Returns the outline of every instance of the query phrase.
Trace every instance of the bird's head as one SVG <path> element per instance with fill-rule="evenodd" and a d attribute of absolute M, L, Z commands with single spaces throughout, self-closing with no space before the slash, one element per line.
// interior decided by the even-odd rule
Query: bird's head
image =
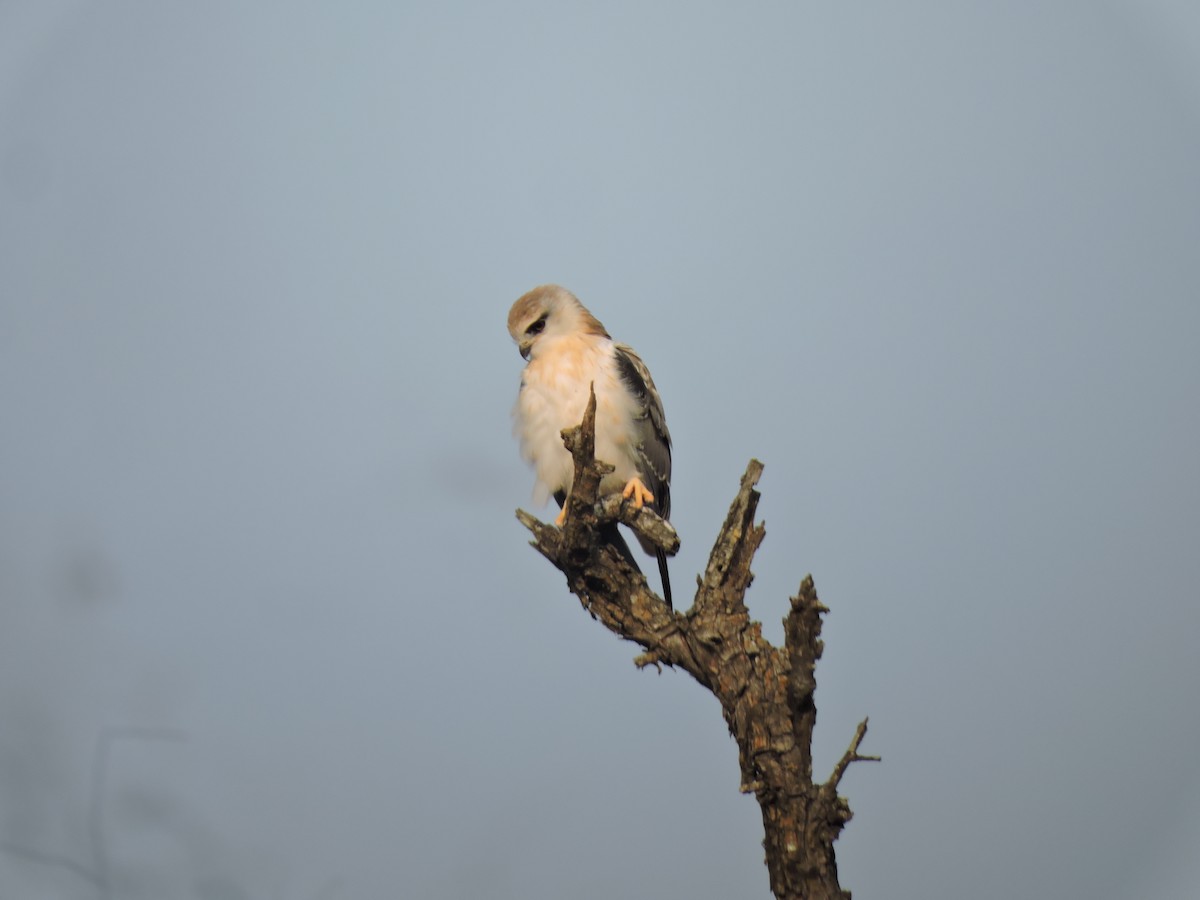
<path fill-rule="evenodd" d="M 523 358 L 529 360 L 543 342 L 569 336 L 589 334 L 609 337 L 599 321 L 567 290 L 556 285 L 542 285 L 526 293 L 513 304 L 508 316 L 508 329 Z"/>

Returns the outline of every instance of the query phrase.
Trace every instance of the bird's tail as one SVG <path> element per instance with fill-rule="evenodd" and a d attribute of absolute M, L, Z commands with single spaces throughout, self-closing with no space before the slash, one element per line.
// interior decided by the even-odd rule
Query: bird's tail
<path fill-rule="evenodd" d="M 655 555 L 657 559 L 663 591 L 663 597 L 669 609 L 673 609 L 672 597 L 668 571 L 667 557 L 665 552 L 661 549 L 655 548 Z"/>

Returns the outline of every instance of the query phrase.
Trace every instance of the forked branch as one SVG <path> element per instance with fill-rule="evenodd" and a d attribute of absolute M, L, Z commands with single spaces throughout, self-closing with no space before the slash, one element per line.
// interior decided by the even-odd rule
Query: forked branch
<path fill-rule="evenodd" d="M 581 425 L 563 432 L 564 442 L 574 459 L 575 474 L 561 531 L 520 510 L 516 516 L 534 534 L 532 545 L 566 575 L 568 586 L 588 611 L 614 633 L 643 647 L 635 662 L 639 667 L 667 665 L 684 669 L 719 699 L 728 728 L 738 744 L 742 791 L 755 794 L 764 818 L 766 860 L 772 890 L 779 900 L 841 900 L 850 896 L 838 884 L 834 843 L 852 812 L 836 790 L 850 762 L 879 759 L 858 754 L 868 724 L 862 721 L 851 744 L 824 785 L 812 782 L 811 740 L 816 717 L 814 668 L 823 648 L 820 638 L 822 607 L 810 576 L 804 579 L 784 621 L 786 645 L 778 649 L 763 638 L 760 624 L 750 618 L 744 596 L 753 578 L 750 566 L 766 530 L 753 521 L 760 495 L 755 488 L 764 466 L 751 459 L 713 549 L 690 610 L 674 612 L 650 589 L 643 575 L 602 539 L 601 526 L 619 520 L 673 555 L 680 543 L 672 527 L 648 508 L 637 510 L 618 496 L 598 497 L 599 485 L 610 467 L 595 459 L 595 397 L 593 392 Z"/>

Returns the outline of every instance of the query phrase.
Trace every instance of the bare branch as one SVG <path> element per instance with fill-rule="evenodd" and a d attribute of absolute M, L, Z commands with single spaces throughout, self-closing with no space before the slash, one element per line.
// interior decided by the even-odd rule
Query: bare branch
<path fill-rule="evenodd" d="M 867 731 L 868 719 L 864 718 L 858 725 L 853 739 L 850 746 L 837 764 L 830 778 L 825 785 L 829 790 L 836 790 L 846 770 L 852 762 L 869 761 L 882 762 L 882 757 L 873 755 L 867 756 L 858 754 L 858 749 Z"/>
<path fill-rule="evenodd" d="M 703 589 L 698 601 L 716 602 L 721 599 L 738 607 L 737 611 L 745 612 L 742 596 L 753 578 L 748 567 L 766 532 L 762 525 L 754 525 L 753 520 L 760 494 L 754 488 L 764 468 L 761 462 L 752 458 L 742 479 L 739 491 L 732 504 L 714 545 L 702 583 Z"/>
<path fill-rule="evenodd" d="M 618 494 L 611 494 L 599 499 L 594 511 L 599 522 L 616 521 L 626 525 L 672 557 L 679 551 L 680 539 L 672 526 L 648 506 L 637 507 L 629 500 Z"/>
<path fill-rule="evenodd" d="M 823 653 L 823 643 L 820 639 L 821 617 L 828 610 L 819 602 L 811 576 L 805 576 L 797 595 L 791 598 L 790 610 L 784 621 L 786 653 L 790 664 L 787 697 L 796 741 L 801 750 L 803 776 L 811 782 L 812 772 L 811 746 L 817 711 L 814 700 L 816 685 L 815 673 L 816 663 Z"/>

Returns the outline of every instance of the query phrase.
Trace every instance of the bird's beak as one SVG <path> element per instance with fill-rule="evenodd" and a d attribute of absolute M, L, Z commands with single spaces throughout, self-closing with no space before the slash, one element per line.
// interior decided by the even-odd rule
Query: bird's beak
<path fill-rule="evenodd" d="M 518 346 L 521 357 L 527 361 L 528 361 L 530 357 L 532 348 L 532 342 L 520 342 Z"/>

